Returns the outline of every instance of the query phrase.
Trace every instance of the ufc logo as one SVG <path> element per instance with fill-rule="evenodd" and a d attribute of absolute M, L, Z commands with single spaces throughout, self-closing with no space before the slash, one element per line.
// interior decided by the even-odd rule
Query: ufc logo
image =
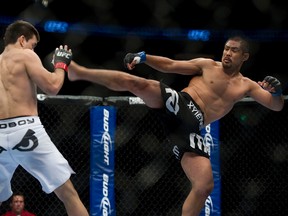
<path fill-rule="evenodd" d="M 56 56 L 68 58 L 66 59 L 69 59 L 71 55 L 70 53 L 58 51 L 56 54 Z"/>

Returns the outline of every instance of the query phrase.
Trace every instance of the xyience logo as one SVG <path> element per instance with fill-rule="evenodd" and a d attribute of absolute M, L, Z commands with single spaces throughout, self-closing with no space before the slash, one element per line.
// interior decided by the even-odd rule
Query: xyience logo
<path fill-rule="evenodd" d="M 210 216 L 212 214 L 213 210 L 213 202 L 211 196 L 210 196 L 206 199 L 205 204 L 205 216 Z"/>
<path fill-rule="evenodd" d="M 108 189 L 109 181 L 109 176 L 107 174 L 103 174 L 103 187 L 102 194 L 103 192 L 103 197 L 101 201 L 100 208 L 102 212 L 102 216 L 107 216 L 111 214 L 111 206 L 110 201 L 108 196 L 109 194 L 109 187 Z"/>
<path fill-rule="evenodd" d="M 110 152 L 110 149 L 112 149 L 112 142 L 111 137 L 109 133 L 109 111 L 105 109 L 103 111 L 104 118 L 103 116 L 103 126 L 104 132 L 101 139 L 101 143 L 103 143 L 103 151 L 104 149 L 103 162 L 108 166 L 109 166 L 110 160 L 109 156 Z"/>

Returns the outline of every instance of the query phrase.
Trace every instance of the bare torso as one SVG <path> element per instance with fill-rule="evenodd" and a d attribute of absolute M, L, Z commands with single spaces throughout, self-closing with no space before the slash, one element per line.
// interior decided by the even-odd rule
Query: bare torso
<path fill-rule="evenodd" d="M 29 77 L 24 63 L 27 49 L 18 49 L 14 48 L 5 50 L 0 56 L 0 95 L 1 93 L 0 102 L 0 119 L 29 115 L 38 115 L 37 109 L 36 86 Z"/>
<path fill-rule="evenodd" d="M 223 67 L 221 66 L 221 62 L 215 62 L 215 64 L 209 66 L 203 70 L 203 74 L 200 76 L 193 77 L 188 86 L 182 91 L 189 93 L 204 113 L 205 125 L 219 119 L 225 115 L 233 108 L 234 104 L 246 96 L 249 89 L 253 81 L 245 77 L 243 77 L 241 73 L 238 73 L 233 76 L 227 74 L 223 72 Z"/>

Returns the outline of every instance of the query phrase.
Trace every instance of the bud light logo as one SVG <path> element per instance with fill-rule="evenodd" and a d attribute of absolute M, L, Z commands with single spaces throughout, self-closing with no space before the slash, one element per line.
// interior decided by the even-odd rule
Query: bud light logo
<path fill-rule="evenodd" d="M 214 147 L 213 138 L 211 134 L 211 128 L 210 124 L 205 127 L 206 132 L 204 136 L 204 144 L 207 148 L 208 150 L 208 154 L 211 155 L 211 151 L 213 148 Z"/>
<path fill-rule="evenodd" d="M 99 216 L 115 216 L 116 214 L 115 210 L 114 187 L 114 136 L 116 128 L 116 109 L 111 106 L 94 106 L 91 110 L 91 145 L 90 182 L 90 215 Z"/>
<path fill-rule="evenodd" d="M 209 216 L 212 215 L 213 209 L 213 202 L 211 196 L 210 196 L 206 199 L 205 204 L 205 216 Z"/>
<path fill-rule="evenodd" d="M 109 110 L 105 109 L 103 111 L 103 129 L 104 131 L 101 140 L 102 145 L 103 143 L 103 161 L 106 166 L 109 167 L 110 163 L 110 151 L 112 148 L 112 140 L 110 135 L 109 126 L 109 122 L 110 114 Z M 100 207 L 102 211 L 102 216 L 107 216 L 111 214 L 111 206 L 109 198 L 109 175 L 105 173 L 103 173 L 102 192 L 103 197 L 101 201 Z M 102 171 L 105 172 L 105 169 Z"/>
<path fill-rule="evenodd" d="M 103 216 L 107 216 L 111 214 L 111 206 L 109 198 L 109 187 L 108 189 L 109 183 L 109 176 L 105 174 L 103 174 L 103 191 L 102 189 L 103 194 L 103 198 L 102 198 L 100 206 L 102 213 Z"/>
<path fill-rule="evenodd" d="M 211 151 L 213 148 L 214 147 L 213 138 L 211 134 L 211 126 L 210 124 L 206 126 L 205 129 L 206 132 L 204 136 L 204 145 L 207 147 L 209 155 L 211 155 Z M 206 199 L 205 204 L 205 216 L 209 216 L 212 215 L 213 209 L 213 202 L 211 196 L 210 196 Z"/>
<path fill-rule="evenodd" d="M 216 121 L 206 126 L 201 132 L 203 139 L 204 144 L 209 151 L 211 164 L 213 173 L 214 184 L 214 188 L 210 195 L 209 195 L 205 201 L 205 204 L 201 212 L 201 216 L 219 216 L 221 213 L 221 204 L 220 206 L 221 194 L 220 166 L 219 155 L 219 123 L 220 122 Z"/>
<path fill-rule="evenodd" d="M 103 159 L 104 159 L 103 161 L 108 167 L 110 163 L 110 159 L 109 157 L 110 153 L 110 149 L 112 149 L 112 142 L 109 130 L 109 111 L 105 109 L 103 111 L 103 128 L 104 132 L 101 139 L 101 143 L 103 144 L 103 153 L 104 151 Z"/>

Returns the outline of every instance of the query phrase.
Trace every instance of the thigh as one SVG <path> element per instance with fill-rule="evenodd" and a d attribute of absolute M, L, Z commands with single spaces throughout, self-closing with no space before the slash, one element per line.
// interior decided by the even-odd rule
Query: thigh
<path fill-rule="evenodd" d="M 15 171 L 18 166 L 18 164 L 10 157 L 10 153 L 6 151 L 5 151 L 1 153 L 0 158 L 0 202 L 5 201 L 12 195 L 11 182 L 12 177 Z"/>
<path fill-rule="evenodd" d="M 33 145 L 30 140 L 29 145 L 34 147 L 24 151 L 23 152 L 23 148 L 17 148 L 22 150 L 14 151 L 14 155 L 21 166 L 41 183 L 42 188 L 46 193 L 50 193 L 58 187 L 66 182 L 74 172 L 70 166 L 68 162 L 60 152 L 51 140 L 49 136 L 46 132 L 42 125 L 41 125 L 28 129 L 34 133 L 32 133 L 33 139 Z"/>
<path fill-rule="evenodd" d="M 148 107 L 152 108 L 156 108 L 156 109 L 164 107 L 163 106 L 163 100 L 161 95 L 160 82 L 155 80 L 140 78 L 142 77 L 137 77 L 136 79 L 135 77 L 135 82 L 130 90 L 131 92 L 132 93 L 143 100 Z"/>
<path fill-rule="evenodd" d="M 181 160 L 181 165 L 186 175 L 190 181 L 194 186 L 197 185 L 202 184 L 200 185 L 205 185 L 209 184 L 213 182 L 213 176 L 211 164 L 210 159 L 207 158 L 196 154 L 191 152 L 185 152 Z"/>
<path fill-rule="evenodd" d="M 73 196 L 77 195 L 77 193 L 70 179 L 69 178 L 66 182 L 54 190 L 54 192 L 57 196 L 59 199 L 63 201 L 68 199 L 71 198 L 71 200 Z"/>

